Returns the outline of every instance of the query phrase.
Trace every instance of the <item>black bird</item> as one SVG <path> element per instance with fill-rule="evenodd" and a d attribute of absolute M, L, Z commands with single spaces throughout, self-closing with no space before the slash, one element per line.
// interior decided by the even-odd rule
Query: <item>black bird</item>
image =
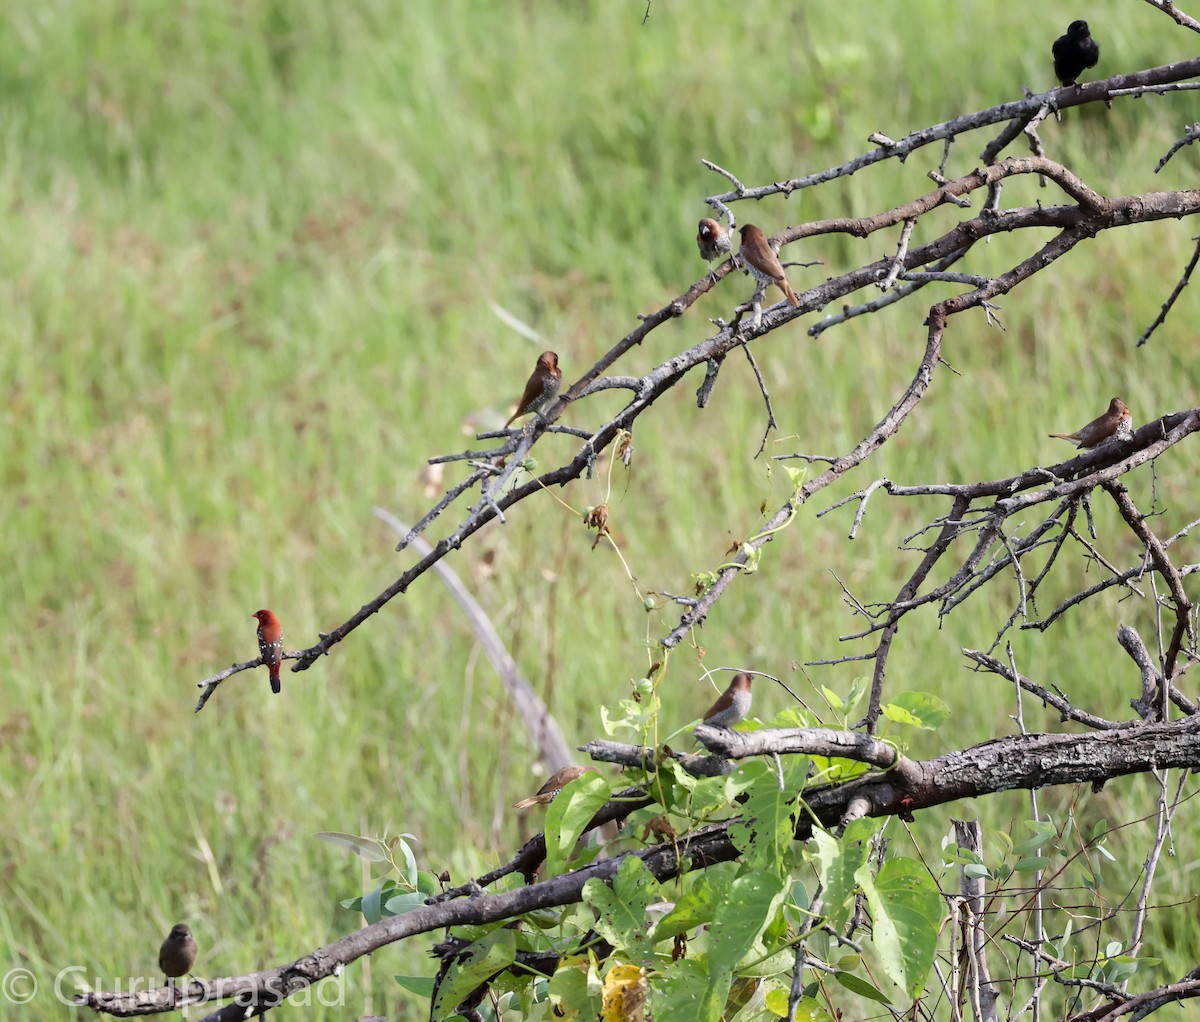
<path fill-rule="evenodd" d="M 1095 66 L 1099 58 L 1099 44 L 1091 37 L 1087 21 L 1076 20 L 1069 25 L 1066 34 L 1056 39 L 1052 47 L 1055 74 L 1063 86 L 1076 84 L 1078 77 L 1084 70 Z"/>

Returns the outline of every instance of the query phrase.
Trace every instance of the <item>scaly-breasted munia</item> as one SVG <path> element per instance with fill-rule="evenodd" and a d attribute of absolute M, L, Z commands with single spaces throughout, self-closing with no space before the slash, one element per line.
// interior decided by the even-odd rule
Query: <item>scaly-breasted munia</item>
<path fill-rule="evenodd" d="M 175 925 L 161 945 L 158 958 L 159 967 L 165 977 L 165 985 L 172 986 L 171 980 L 189 974 L 197 956 L 197 944 L 188 926 L 181 923 Z"/>
<path fill-rule="evenodd" d="M 562 384 L 562 373 L 558 366 L 558 355 L 551 351 L 545 351 L 539 357 L 534 370 L 528 380 L 516 410 L 504 425 L 506 429 L 517 417 L 530 413 L 539 413 L 557 397 Z"/>
<path fill-rule="evenodd" d="M 268 667 L 272 692 L 277 694 L 281 692 L 280 670 L 283 648 L 283 635 L 281 625 L 275 614 L 270 609 L 260 609 L 252 616 L 258 620 L 257 639 L 262 660 Z"/>
<path fill-rule="evenodd" d="M 513 808 L 520 810 L 535 805 L 548 805 L 566 785 L 588 772 L 595 772 L 594 768 L 570 765 L 557 771 L 549 777 L 536 794 L 515 803 Z"/>
<path fill-rule="evenodd" d="M 712 262 L 725 254 L 732 254 L 732 242 L 729 235 L 715 219 L 709 218 L 703 218 L 699 222 L 696 240 L 700 254 L 709 264 L 710 274 L 712 270 Z"/>
<path fill-rule="evenodd" d="M 1113 397 L 1106 412 L 1074 433 L 1069 434 L 1051 433 L 1050 437 L 1066 439 L 1076 443 L 1077 448 L 1093 448 L 1114 435 L 1121 440 L 1127 439 L 1132 429 L 1132 417 L 1129 409 L 1121 398 Z"/>
<path fill-rule="evenodd" d="M 1097 64 L 1099 56 L 1099 44 L 1091 37 L 1087 21 L 1076 20 L 1069 25 L 1066 34 L 1056 39 L 1052 47 L 1055 74 L 1063 86 L 1076 84 L 1078 76 L 1086 69 L 1093 67 Z"/>
<path fill-rule="evenodd" d="M 743 672 L 736 674 L 729 686 L 704 715 L 702 723 L 713 727 L 732 728 L 746 717 L 751 707 L 751 686 L 752 676 L 748 673 Z"/>
<path fill-rule="evenodd" d="M 744 268 L 750 273 L 764 286 L 771 284 L 777 285 L 784 294 L 791 305 L 798 307 L 800 303 L 787 278 L 780 260 L 761 229 L 752 224 L 746 224 L 740 227 L 741 243 L 738 256 Z"/>

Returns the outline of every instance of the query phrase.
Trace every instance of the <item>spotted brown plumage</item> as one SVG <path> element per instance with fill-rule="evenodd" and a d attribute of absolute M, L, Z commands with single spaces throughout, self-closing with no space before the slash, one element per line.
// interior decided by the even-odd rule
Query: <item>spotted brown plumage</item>
<path fill-rule="evenodd" d="M 786 276 L 780 260 L 761 229 L 752 224 L 745 224 L 740 228 L 741 242 L 738 257 L 744 268 L 750 273 L 764 286 L 774 284 L 780 288 L 790 304 L 797 308 L 800 304 Z"/>
<path fill-rule="evenodd" d="M 1075 442 L 1078 448 L 1093 448 L 1115 435 L 1120 439 L 1127 439 L 1132 430 L 1132 417 L 1129 409 L 1121 397 L 1113 397 L 1105 413 L 1090 422 L 1074 433 L 1050 433 L 1050 437 L 1065 439 Z"/>
<path fill-rule="evenodd" d="M 706 712 L 702 720 L 703 724 L 714 727 L 731 728 L 744 719 L 749 712 L 751 704 L 751 687 L 752 677 L 749 673 L 741 672 L 735 676 L 727 689 Z"/>
<path fill-rule="evenodd" d="M 514 803 L 513 808 L 520 810 L 535 805 L 548 805 L 566 785 L 588 772 L 595 772 L 594 768 L 570 765 L 557 771 L 549 777 L 536 794 Z"/>
<path fill-rule="evenodd" d="M 562 375 L 558 365 L 558 355 L 552 351 L 546 351 L 541 354 L 532 373 L 527 382 L 516 411 L 510 417 L 505 424 L 506 430 L 517 417 L 531 413 L 538 413 L 545 409 L 557 396 L 561 387 Z"/>
<path fill-rule="evenodd" d="M 709 263 L 710 273 L 712 272 L 712 262 L 725 254 L 732 254 L 732 242 L 728 233 L 722 227 L 719 222 L 711 218 L 703 218 L 699 222 L 696 240 L 700 255 Z"/>

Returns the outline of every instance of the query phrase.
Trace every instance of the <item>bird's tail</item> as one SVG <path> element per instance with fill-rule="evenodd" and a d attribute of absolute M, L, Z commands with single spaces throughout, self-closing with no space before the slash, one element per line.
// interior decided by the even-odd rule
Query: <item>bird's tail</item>
<path fill-rule="evenodd" d="M 1078 446 L 1080 439 L 1078 434 L 1068 434 L 1052 433 L 1047 435 L 1052 438 L 1060 438 L 1074 442 Z"/>
<path fill-rule="evenodd" d="M 279 694 L 281 690 L 280 669 L 278 664 L 272 664 L 269 668 L 271 690 L 275 694 Z"/>
<path fill-rule="evenodd" d="M 800 303 L 789 282 L 786 276 L 777 281 L 778 285 L 785 295 L 790 304 L 794 307 L 799 307 Z"/>
<path fill-rule="evenodd" d="M 539 798 L 536 796 L 531 796 L 514 803 L 513 808 L 517 810 L 525 809 L 539 803 Z"/>

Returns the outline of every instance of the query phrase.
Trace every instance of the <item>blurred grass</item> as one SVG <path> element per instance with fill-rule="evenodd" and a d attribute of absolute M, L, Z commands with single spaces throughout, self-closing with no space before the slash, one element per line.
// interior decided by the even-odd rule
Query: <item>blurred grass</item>
<path fill-rule="evenodd" d="M 5 100 L 0 171 L 0 493 L 0 607 L 10 658 L 0 705 L 0 792 L 15 809 L 0 822 L 0 967 L 29 966 L 43 983 L 29 1017 L 68 1017 L 46 990 L 57 970 L 76 963 L 99 985 L 154 973 L 157 944 L 172 922 L 187 918 L 201 941 L 200 974 L 221 975 L 285 961 L 360 925 L 338 902 L 363 887 L 358 865 L 312 836 L 317 830 L 414 831 L 427 864 L 463 875 L 515 846 L 520 825 L 506 806 L 533 786 L 528 747 L 466 624 L 430 576 L 270 700 L 265 676 L 238 676 L 195 718 L 193 682 L 255 652 L 251 611 L 266 604 L 281 613 L 289 648 L 308 644 L 388 584 L 402 568 L 372 504 L 415 520 L 429 504 L 417 478 L 426 456 L 459 448 L 468 415 L 505 412 L 537 354 L 488 311 L 494 300 L 543 331 L 573 379 L 636 322 L 704 272 L 691 240 L 704 196 L 726 186 L 698 163 L 705 156 L 757 184 L 823 168 L 863 151 L 869 132 L 902 133 L 1048 85 L 1048 45 L 1071 16 L 1032 3 L 970 4 L 950 19 L 930 0 L 891 5 L 654 4 L 643 26 L 644 3 L 354 4 L 16 0 L 0 19 L 0 84 Z M 1120 392 L 1141 420 L 1196 403 L 1189 292 L 1148 347 L 1133 348 L 1191 251 L 1186 224 L 1111 231 L 1003 300 L 1003 333 L 973 313 L 951 323 L 944 368 L 919 413 L 871 463 L 803 513 L 718 606 L 701 634 L 706 664 L 751 663 L 766 671 L 846 652 L 835 637 L 855 629 L 830 571 L 863 599 L 886 599 L 917 562 L 897 544 L 946 505 L 875 497 L 859 539 L 846 543 L 852 508 L 816 520 L 818 509 L 882 474 L 905 483 L 998 477 L 1066 455 L 1043 434 L 1083 424 Z M 453 558 L 574 740 L 598 733 L 599 715 L 656 656 L 647 646 L 675 621 L 665 610 L 646 616 L 619 563 L 550 497 L 530 502 Z M 758 505 L 780 499 L 787 482 L 752 459 L 765 417 L 750 372 L 732 357 L 705 412 L 696 410 L 690 380 L 638 424 L 633 471 L 613 473 L 612 524 L 641 587 L 679 592 L 758 527 Z M 841 452 L 868 429 L 912 376 L 930 296 L 808 339 L 798 325 L 756 346 L 786 435 L 771 451 Z M 907 622 L 890 662 L 889 685 L 937 692 L 955 710 L 953 732 L 914 738 L 920 756 L 1012 729 L 1010 692 L 961 668 L 960 645 L 988 646 L 1013 594 L 1000 589 L 976 596 L 938 628 L 932 617 Z M 1109 194 L 1187 186 L 1197 155 L 1184 149 L 1158 177 L 1150 172 L 1183 123 L 1178 99 L 1147 98 L 1042 126 L 1047 149 Z M 1111 645 L 1118 620 L 1152 633 L 1153 605 L 1107 598 L 1047 634 L 1013 636 L 1018 666 L 1099 712 L 1121 717 L 1137 677 Z M 772 230 L 806 218 L 878 211 L 924 189 L 940 149 L 741 214 Z M 1191 38 L 1151 10 L 1109 0 L 1088 9 L 1106 75 L 1190 55 Z M 650 338 L 617 371 L 640 372 L 701 337 L 744 294 L 740 276 Z M 364 1012 L 401 1010 L 392 974 L 429 972 L 419 940 L 349 971 L 347 998 Z M 1195 445 L 1184 445 L 1156 476 L 1160 535 L 1183 524 L 1194 501 Z M 1042 802 L 1117 821 L 1142 813 L 1150 788 L 1130 779 L 1101 794 L 1051 793 Z M 826 260 L 798 283 L 894 250 L 891 237 L 821 239 L 793 257 Z M 709 699 L 687 648 L 674 656 L 662 693 L 671 721 L 685 719 Z M 1198 935 L 1190 912 L 1154 916 L 1168 978 Z M 971 254 L 970 272 L 998 272 L 1026 255 L 1030 239 L 1001 237 Z M 963 808 L 1001 829 L 1029 814 L 1024 796 Z M 1135 878 L 1144 831 L 1113 837 L 1118 887 Z M 1196 829 L 1181 821 L 1164 881 L 1194 868 Z M 1105 553 L 1124 564 L 1136 554 L 1098 499 Z M 1040 607 L 1086 581 L 1087 564 L 1071 554 Z M 603 473 L 560 494 L 576 508 L 604 499 Z M 957 143 L 948 172 L 970 171 L 984 135 Z M 1005 201 L 1058 201 L 1054 190 L 1014 181 Z M 852 666 L 808 673 L 816 683 L 845 690 Z M 567 419 L 592 424 L 613 400 L 602 395 Z M 1150 472 L 1129 480 L 1143 511 L 1152 507 Z M 537 453 L 542 465 L 572 448 L 553 438 Z M 758 696 L 764 717 L 784 706 L 770 690 Z M 944 830 L 942 818 L 919 822 L 928 840 Z M 1027 706 L 1030 727 L 1060 726 Z"/>

